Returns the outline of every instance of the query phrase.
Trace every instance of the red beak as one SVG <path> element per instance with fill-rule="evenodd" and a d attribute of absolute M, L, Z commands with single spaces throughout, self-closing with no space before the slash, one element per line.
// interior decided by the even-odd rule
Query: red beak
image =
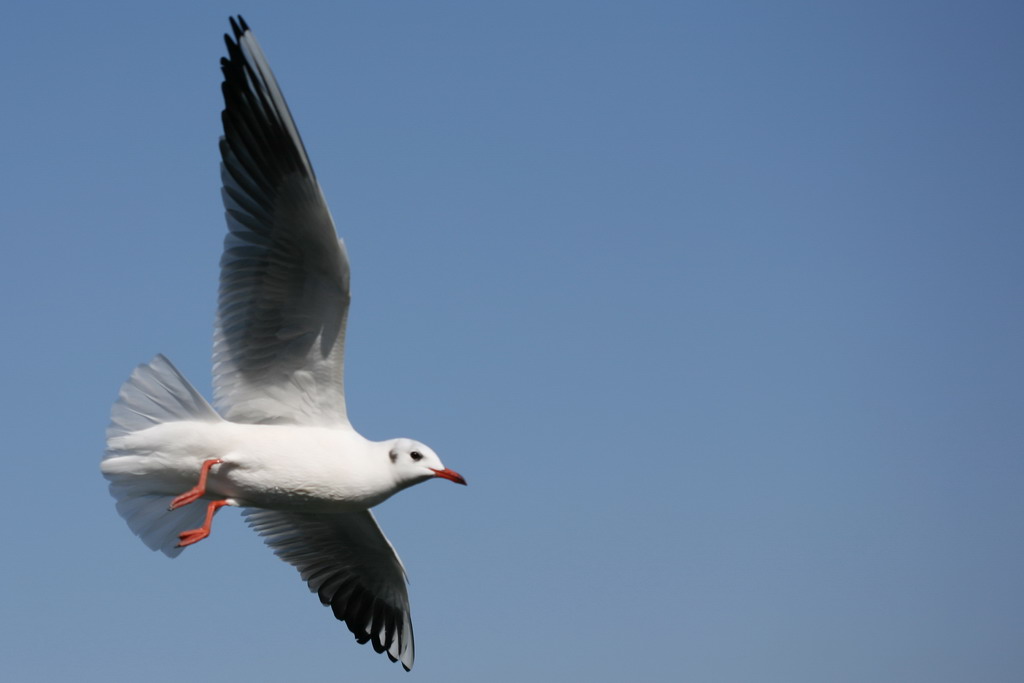
<path fill-rule="evenodd" d="M 462 485 L 467 485 L 467 483 L 461 475 L 450 469 L 437 469 L 429 468 L 434 472 L 436 477 L 444 478 Z"/>

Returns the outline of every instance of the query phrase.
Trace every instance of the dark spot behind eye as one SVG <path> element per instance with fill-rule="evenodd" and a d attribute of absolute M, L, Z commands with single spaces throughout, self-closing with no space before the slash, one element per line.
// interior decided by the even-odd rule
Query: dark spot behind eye
<path fill-rule="evenodd" d="M 423 457 L 422 453 L 418 451 L 413 451 L 409 454 L 413 461 L 418 461 L 422 459 Z"/>

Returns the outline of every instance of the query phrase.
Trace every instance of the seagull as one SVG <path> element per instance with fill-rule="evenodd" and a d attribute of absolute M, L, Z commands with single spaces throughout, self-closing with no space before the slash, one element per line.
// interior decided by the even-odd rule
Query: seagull
<path fill-rule="evenodd" d="M 233 36 L 225 34 L 228 56 L 221 59 L 224 98 L 221 177 L 228 230 L 222 257 L 213 356 L 214 408 L 162 354 L 137 367 L 121 388 L 111 416 L 102 468 L 119 514 L 148 547 L 173 557 L 209 535 L 215 513 L 224 506 L 242 506 L 246 521 L 282 559 L 295 567 L 312 592 L 363 642 L 410 670 L 415 658 L 405 568 L 369 510 L 403 489 L 435 477 L 466 485 L 463 476 L 445 467 L 430 446 L 404 437 L 375 443 L 357 433 L 347 418 L 343 386 L 343 353 L 350 292 L 349 262 L 292 116 L 266 59 L 246 22 L 239 16 L 230 20 Z"/>

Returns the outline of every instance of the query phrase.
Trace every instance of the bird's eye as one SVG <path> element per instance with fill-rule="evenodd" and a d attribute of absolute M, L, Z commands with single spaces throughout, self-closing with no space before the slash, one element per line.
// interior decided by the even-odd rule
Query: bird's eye
<path fill-rule="evenodd" d="M 413 451 L 409 454 L 413 461 L 418 461 L 422 459 L 423 458 L 423 454 L 418 451 Z"/>

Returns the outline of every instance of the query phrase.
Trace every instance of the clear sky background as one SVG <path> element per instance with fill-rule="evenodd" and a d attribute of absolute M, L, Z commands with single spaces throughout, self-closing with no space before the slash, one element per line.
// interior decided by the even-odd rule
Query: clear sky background
<path fill-rule="evenodd" d="M 1024 45 L 1020 2 L 370 2 L 31 2 L 7 1 L 0 26 L 4 126 L 0 127 L 3 447 L 0 677 L 8 681 L 374 681 L 1013 682 L 1024 680 Z M 347 383 L 351 419 L 368 438 L 413 437 L 432 445 L 471 485 L 428 482 L 382 505 L 377 515 L 410 572 L 418 658 L 412 675 L 356 642 L 231 510 L 219 515 L 212 536 L 173 561 L 146 549 L 118 516 L 98 470 L 110 405 L 131 368 L 162 351 L 208 394 L 210 345 L 223 225 L 218 169 L 221 35 L 237 11 L 254 27 L 288 98 L 353 263 Z"/>

